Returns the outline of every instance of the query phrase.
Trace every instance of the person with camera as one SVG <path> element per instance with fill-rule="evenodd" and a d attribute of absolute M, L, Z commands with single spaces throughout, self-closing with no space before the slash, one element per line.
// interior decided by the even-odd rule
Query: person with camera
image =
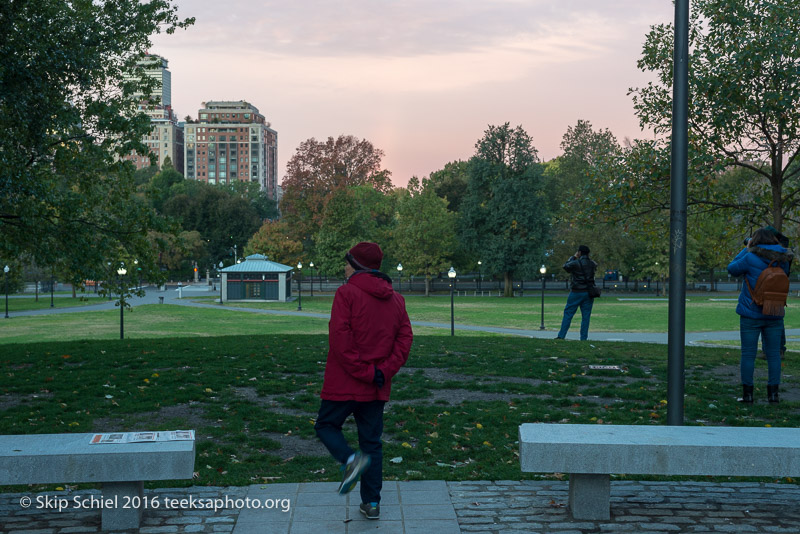
<path fill-rule="evenodd" d="M 588 332 L 594 297 L 590 294 L 590 290 L 596 291 L 594 279 L 597 263 L 590 259 L 590 248 L 585 245 L 580 245 L 577 251 L 563 266 L 564 270 L 571 274 L 571 284 L 570 291 L 563 314 L 561 327 L 556 339 L 565 339 L 573 317 L 579 307 L 581 312 L 580 340 L 587 340 Z"/>
<path fill-rule="evenodd" d="M 779 272 L 782 282 L 775 276 L 787 293 L 789 288 L 788 275 L 793 252 L 781 245 L 775 233 L 766 228 L 761 228 L 755 232 L 745 248 L 739 252 L 727 268 L 729 275 L 745 277 L 735 311 L 740 317 L 740 336 L 741 342 L 740 375 L 743 394 L 741 402 L 750 404 L 754 402 L 754 370 L 759 337 L 761 337 L 768 368 L 767 397 L 769 403 L 779 403 L 779 387 L 781 379 L 781 337 L 784 331 L 784 310 L 786 293 L 779 293 L 773 286 L 763 292 L 763 287 L 772 282 L 766 281 L 759 284 L 759 280 L 764 272 L 774 268 L 783 270 L 784 275 Z"/>

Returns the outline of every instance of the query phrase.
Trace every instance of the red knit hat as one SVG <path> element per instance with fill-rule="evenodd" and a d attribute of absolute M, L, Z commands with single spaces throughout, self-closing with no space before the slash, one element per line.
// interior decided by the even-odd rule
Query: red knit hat
<path fill-rule="evenodd" d="M 376 243 L 368 242 L 360 242 L 349 250 L 348 254 L 354 261 L 353 267 L 363 269 L 372 269 L 379 270 L 382 262 L 383 254 L 382 250 Z"/>

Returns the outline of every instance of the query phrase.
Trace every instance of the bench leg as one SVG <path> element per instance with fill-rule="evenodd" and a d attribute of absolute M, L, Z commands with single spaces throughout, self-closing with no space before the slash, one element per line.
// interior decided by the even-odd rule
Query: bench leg
<path fill-rule="evenodd" d="M 610 474 L 579 474 L 569 473 L 569 508 L 573 518 L 580 520 L 610 520 Z"/>
<path fill-rule="evenodd" d="M 102 509 L 102 531 L 115 530 L 136 529 L 140 527 L 142 513 L 143 481 L 137 482 L 106 482 L 102 484 L 102 492 L 104 501 L 112 498 L 116 506 Z M 133 506 L 138 504 L 138 508 Z"/>

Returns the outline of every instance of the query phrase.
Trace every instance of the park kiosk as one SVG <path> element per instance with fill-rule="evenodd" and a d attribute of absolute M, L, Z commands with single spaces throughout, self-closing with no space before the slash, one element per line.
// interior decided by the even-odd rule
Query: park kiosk
<path fill-rule="evenodd" d="M 254 254 L 246 257 L 244 261 L 230 266 L 221 270 L 222 301 L 272 301 L 287 302 L 291 294 L 291 277 L 292 267 L 270 261 L 264 255 Z"/>

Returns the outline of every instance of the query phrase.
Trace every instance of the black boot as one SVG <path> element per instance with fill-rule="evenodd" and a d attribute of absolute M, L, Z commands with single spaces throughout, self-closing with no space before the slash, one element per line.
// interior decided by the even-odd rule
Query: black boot
<path fill-rule="evenodd" d="M 768 401 L 770 403 L 776 403 L 780 402 L 779 397 L 779 385 L 767 385 Z"/>
<path fill-rule="evenodd" d="M 743 394 L 742 398 L 739 402 L 752 404 L 754 401 L 753 395 L 754 387 L 753 385 L 746 385 L 742 385 L 743 390 Z"/>

